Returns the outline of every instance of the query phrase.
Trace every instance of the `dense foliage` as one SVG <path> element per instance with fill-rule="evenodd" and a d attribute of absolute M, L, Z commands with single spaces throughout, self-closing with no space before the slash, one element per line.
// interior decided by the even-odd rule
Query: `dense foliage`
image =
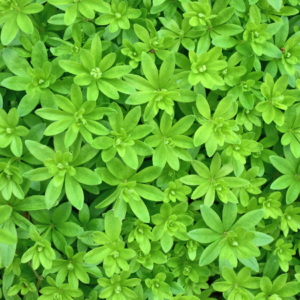
<path fill-rule="evenodd" d="M 67 0 L 0 0 L 1 48 L 0 69 L 0 299 L 13 300 L 94 300 L 98 299 L 119 300 L 218 300 L 294 300 L 300 297 L 300 108 L 300 0 Z"/>

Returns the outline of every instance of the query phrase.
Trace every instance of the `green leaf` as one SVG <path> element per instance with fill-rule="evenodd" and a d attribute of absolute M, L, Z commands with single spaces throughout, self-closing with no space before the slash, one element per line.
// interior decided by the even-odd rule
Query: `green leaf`
<path fill-rule="evenodd" d="M 278 256 L 271 253 L 268 259 L 267 258 L 266 264 L 263 271 L 263 276 L 266 276 L 270 278 L 271 279 L 273 279 L 276 275 L 278 271 L 279 267 Z"/>
<path fill-rule="evenodd" d="M 17 242 L 17 237 L 15 235 L 4 229 L 1 229 L 0 227 L 0 243 L 8 244 L 9 245 L 16 244 Z"/>
<path fill-rule="evenodd" d="M 72 163 L 73 167 L 81 165 L 89 161 L 94 158 L 99 151 L 97 149 L 93 149 L 88 143 L 81 148 L 79 153 L 77 157 Z"/>
<path fill-rule="evenodd" d="M 31 81 L 31 79 L 27 77 L 14 76 L 12 77 L 7 78 L 0 83 L 6 88 L 17 91 L 22 91 L 26 89 L 28 85 Z"/>
<path fill-rule="evenodd" d="M 282 0 L 267 0 L 270 5 L 274 7 L 275 10 L 279 11 L 281 8 L 282 4 Z"/>
<path fill-rule="evenodd" d="M 288 175 L 292 175 L 295 173 L 295 169 L 289 161 L 281 157 L 277 156 L 271 156 L 270 159 L 271 162 L 277 170 L 278 170 L 283 174 Z"/>
<path fill-rule="evenodd" d="M 225 231 L 229 231 L 236 219 L 237 215 L 237 205 L 233 203 L 229 202 L 224 205 L 222 215 L 223 224 Z"/>
<path fill-rule="evenodd" d="M 251 268 L 254 272 L 258 272 L 259 270 L 259 266 L 255 257 L 251 257 L 250 259 L 245 259 L 239 258 L 240 262 L 246 266 L 247 267 Z"/>
<path fill-rule="evenodd" d="M 132 200 L 133 201 L 129 201 L 129 203 L 130 207 L 135 215 L 142 221 L 146 223 L 149 223 L 150 221 L 150 216 L 148 210 L 146 206 L 142 200 L 138 201 Z"/>
<path fill-rule="evenodd" d="M 35 169 L 29 171 L 22 175 L 26 178 L 35 181 L 43 181 L 48 179 L 54 176 L 52 175 L 54 174 L 49 173 L 48 168 L 44 167 Z"/>
<path fill-rule="evenodd" d="M 65 186 L 66 194 L 68 199 L 72 204 L 73 206 L 79 210 L 81 210 L 83 206 L 84 200 L 84 196 L 83 191 L 80 185 L 76 179 L 67 174 L 66 177 L 65 182 Z"/>
<path fill-rule="evenodd" d="M 33 46 L 32 51 L 32 56 L 31 63 L 35 69 L 39 68 L 43 68 L 44 63 L 48 61 L 47 52 L 46 48 L 43 42 L 41 41 L 39 41 Z"/>
<path fill-rule="evenodd" d="M 282 53 L 279 48 L 274 45 L 274 44 L 267 42 L 266 41 L 263 45 L 262 50 L 263 54 L 264 54 L 273 58 L 280 58 L 282 57 Z"/>
<path fill-rule="evenodd" d="M 201 266 L 204 266 L 209 264 L 211 263 L 219 256 L 221 249 L 218 245 L 220 241 L 218 240 L 217 240 L 211 244 L 207 247 L 206 247 L 201 255 L 199 262 L 200 267 Z"/>
<path fill-rule="evenodd" d="M 18 76 L 23 77 L 28 77 L 27 71 L 28 67 L 29 69 L 31 68 L 29 64 L 25 58 L 19 56 L 17 52 L 10 48 L 5 48 L 2 52 L 3 59 L 6 65 L 11 72 Z M 1 37 L 2 39 L 2 34 Z"/>
<path fill-rule="evenodd" d="M 155 86 L 155 88 L 159 86 L 159 82 L 158 71 L 154 63 L 154 62 L 150 56 L 144 52 L 142 54 L 142 65 L 145 76 L 149 81 L 154 88 Z"/>
<path fill-rule="evenodd" d="M 121 220 L 117 217 L 115 215 L 114 211 L 110 210 L 110 211 L 106 213 L 105 218 L 105 231 L 108 237 L 113 241 L 117 241 L 121 232 Z"/>
<path fill-rule="evenodd" d="M 299 293 L 300 291 L 300 283 L 298 282 L 287 282 L 282 289 L 276 292 L 280 297 L 290 297 L 295 295 Z"/>
<path fill-rule="evenodd" d="M 259 25 L 261 22 L 261 15 L 257 5 L 256 6 L 255 4 L 250 6 L 250 21 L 251 21 L 257 25 Z"/>
<path fill-rule="evenodd" d="M 151 182 L 158 178 L 161 173 L 162 169 L 159 167 L 152 166 L 154 167 L 149 167 L 144 169 L 136 174 L 130 178 L 130 180 L 139 182 L 140 183 L 146 183 Z"/>
<path fill-rule="evenodd" d="M 266 234 L 259 232 L 252 232 L 255 234 L 255 238 L 251 241 L 252 244 L 256 246 L 264 246 L 270 244 L 274 239 L 270 236 Z"/>
<path fill-rule="evenodd" d="M 166 134 L 169 136 L 180 135 L 187 131 L 192 125 L 194 123 L 195 117 L 191 115 L 190 116 L 186 116 L 180 119 L 180 121 L 176 122 L 176 123 Z"/>
<path fill-rule="evenodd" d="M 236 223 L 231 227 L 231 230 L 233 230 L 239 227 L 243 227 L 246 231 L 247 230 L 254 228 L 260 221 L 263 218 L 264 214 L 264 210 L 262 209 L 258 209 L 247 213 L 240 217 Z"/>
<path fill-rule="evenodd" d="M 9 267 L 13 261 L 15 255 L 16 247 L 16 243 L 8 245 L 9 244 L 1 243 L 0 241 L 0 250 L 2 262 L 2 265 L 6 267 Z M 17 234 L 16 227 L 12 219 L 8 219 L 3 225 L 2 230 L 5 230 L 17 237 Z"/>
<path fill-rule="evenodd" d="M 72 74 L 78 75 L 86 72 L 86 71 L 82 65 L 78 63 L 70 61 L 60 60 L 59 63 L 60 67 L 66 71 Z"/>
<path fill-rule="evenodd" d="M 46 189 L 45 196 L 45 198 L 46 208 L 49 209 L 54 206 L 55 203 L 59 197 L 62 189 L 63 185 L 57 186 L 54 185 L 54 180 L 52 179 L 49 183 Z"/>
<path fill-rule="evenodd" d="M 163 201 L 165 198 L 165 194 L 162 192 L 157 188 L 153 186 L 140 184 L 136 184 L 136 185 L 134 188 L 135 191 L 143 198 L 154 201 Z"/>
<path fill-rule="evenodd" d="M 84 258 L 87 263 L 92 264 L 99 264 L 106 256 L 110 254 L 112 250 L 110 248 L 106 247 L 101 247 L 94 249 L 90 251 L 87 253 L 86 254 Z"/>
<path fill-rule="evenodd" d="M 173 237 L 171 236 L 166 232 L 165 232 L 161 240 L 161 246 L 164 252 L 166 253 L 170 251 L 173 245 Z"/>
<path fill-rule="evenodd" d="M 86 168 L 81 167 L 77 167 L 76 169 L 75 167 L 76 173 L 73 177 L 76 180 L 80 183 L 88 185 L 97 185 L 101 183 L 101 180 L 99 176 L 94 172 Z"/>
<path fill-rule="evenodd" d="M 221 238 L 221 234 L 214 231 L 210 229 L 206 228 L 199 228 L 201 229 L 196 229 L 189 232 L 188 231 L 188 236 L 194 240 L 200 243 L 210 243 L 216 241 L 216 240 Z"/>
<path fill-rule="evenodd" d="M 10 216 L 12 212 L 12 208 L 10 206 L 6 206 L 2 205 L 1 207 L 0 205 L 0 224 L 2 224 L 9 219 Z"/>
<path fill-rule="evenodd" d="M 42 162 L 46 160 L 47 159 L 53 159 L 55 154 L 53 150 L 50 148 L 37 142 L 27 140 L 25 143 L 26 146 L 33 156 L 35 157 Z"/>
<path fill-rule="evenodd" d="M 206 224 L 213 230 L 219 233 L 219 234 L 223 234 L 224 232 L 225 231 L 221 220 L 215 211 L 211 208 L 205 205 L 201 205 L 200 209 L 201 211 L 202 216 Z"/>
<path fill-rule="evenodd" d="M 14 14 L 4 25 L 2 29 L 1 36 L 1 42 L 3 45 L 7 45 L 11 43 L 12 41 L 16 36 L 19 28 L 18 29 L 17 18 L 17 14 Z"/>
<path fill-rule="evenodd" d="M 54 224 L 59 224 L 64 223 L 69 219 L 72 209 L 72 205 L 68 202 L 67 202 L 58 206 L 54 211 L 51 218 Z"/>
<path fill-rule="evenodd" d="M 33 95 L 28 94 L 24 96 L 21 100 L 17 109 L 20 116 L 20 117 L 24 116 L 28 114 L 33 110 L 34 110 L 37 105 L 39 104 L 40 98 L 40 94 L 36 93 L 38 94 L 31 94 Z"/>
<path fill-rule="evenodd" d="M 14 209 L 18 211 L 36 211 L 46 209 L 45 201 L 45 197 L 42 195 L 34 195 L 24 199 L 24 201 L 21 201 L 18 205 L 14 205 Z"/>
<path fill-rule="evenodd" d="M 163 62 L 160 69 L 159 74 L 159 82 L 162 87 L 163 87 L 168 83 L 172 76 L 174 72 L 175 68 L 175 56 L 173 52 L 171 52 Z"/>
<path fill-rule="evenodd" d="M 83 233 L 84 230 L 78 225 L 74 223 L 70 222 L 66 222 L 62 224 L 59 224 L 55 225 L 55 228 L 61 233 L 65 236 L 68 237 L 73 237 L 78 236 Z"/>

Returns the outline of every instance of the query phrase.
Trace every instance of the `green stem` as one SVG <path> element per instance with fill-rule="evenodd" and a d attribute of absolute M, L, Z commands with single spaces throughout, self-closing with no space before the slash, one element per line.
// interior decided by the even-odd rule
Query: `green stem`
<path fill-rule="evenodd" d="M 36 271 L 36 270 L 33 269 L 31 262 L 28 262 L 29 267 L 30 266 L 38 280 L 37 282 L 37 286 L 35 287 L 37 287 L 37 291 L 39 291 L 39 289 L 43 280 L 43 276 L 38 274 Z"/>

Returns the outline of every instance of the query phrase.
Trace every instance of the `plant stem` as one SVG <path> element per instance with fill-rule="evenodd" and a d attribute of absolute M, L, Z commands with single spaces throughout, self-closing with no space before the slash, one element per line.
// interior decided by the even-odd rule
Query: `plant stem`
<path fill-rule="evenodd" d="M 29 267 L 30 266 L 38 280 L 37 282 L 37 286 L 35 287 L 37 287 L 37 291 L 39 291 L 39 289 L 43 280 L 43 276 L 38 274 L 36 271 L 36 270 L 33 269 L 31 262 L 28 262 Z"/>

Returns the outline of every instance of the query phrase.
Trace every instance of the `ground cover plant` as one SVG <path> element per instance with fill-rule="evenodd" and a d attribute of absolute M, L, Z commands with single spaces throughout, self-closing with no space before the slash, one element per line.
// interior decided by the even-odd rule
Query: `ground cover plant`
<path fill-rule="evenodd" d="M 220 300 L 300 300 L 300 87 L 300 0 L 294 0 L 39 0 L 0 0 L 0 299 L 11 300 L 134 300 Z"/>

